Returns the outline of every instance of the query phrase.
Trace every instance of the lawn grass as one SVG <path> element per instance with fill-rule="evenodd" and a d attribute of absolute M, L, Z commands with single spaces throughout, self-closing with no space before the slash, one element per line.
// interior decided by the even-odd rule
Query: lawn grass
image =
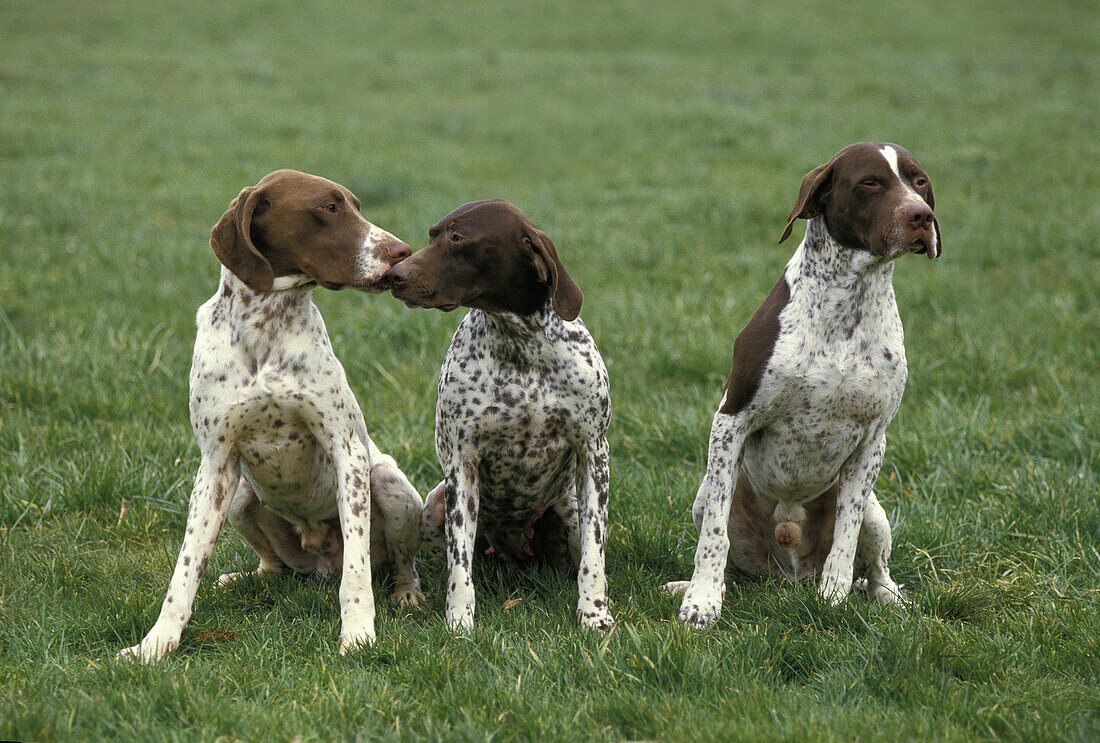
<path fill-rule="evenodd" d="M 1088 2 L 774 3 L 199 3 L 9 3 L 0 3 L 0 740 L 46 740 L 625 740 L 955 741 L 1100 740 L 1100 251 L 1097 5 Z M 575 585 L 557 573 L 512 574 L 478 565 L 478 628 L 464 639 L 443 628 L 443 563 L 421 558 L 429 605 L 418 615 L 396 609 L 378 575 L 379 643 L 351 657 L 337 657 L 337 586 L 289 579 L 217 592 L 205 580 L 179 652 L 152 668 L 112 662 L 115 651 L 138 641 L 156 618 L 178 547 L 197 456 L 187 421 L 186 383 L 197 307 L 215 290 L 217 269 L 206 235 L 234 194 L 278 166 L 317 172 L 351 187 L 369 218 L 418 247 L 436 218 L 469 199 L 506 196 L 546 230 L 586 295 L 582 314 L 601 348 L 613 383 L 610 593 L 619 628 L 605 635 L 575 627 Z M 709 421 L 720 396 L 735 335 L 774 282 L 795 244 L 774 245 L 803 174 L 853 140 L 898 141 L 932 174 L 945 249 L 942 260 L 903 259 L 895 272 L 911 374 L 876 490 L 894 525 L 893 573 L 912 601 L 901 611 L 854 599 L 830 608 L 806 587 L 730 574 L 724 613 L 714 629 L 693 633 L 674 622 L 677 602 L 654 589 L 689 575 L 695 539 L 687 512 L 703 470 Z M 409 310 L 389 296 L 315 293 L 373 434 L 424 493 L 441 477 L 431 444 L 436 372 L 459 315 Z M 227 529 L 209 573 L 252 567 L 252 551 Z"/>

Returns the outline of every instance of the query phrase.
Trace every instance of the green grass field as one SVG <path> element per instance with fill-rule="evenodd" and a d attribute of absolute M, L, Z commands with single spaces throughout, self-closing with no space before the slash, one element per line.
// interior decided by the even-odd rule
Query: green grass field
<path fill-rule="evenodd" d="M 476 740 L 1094 741 L 1100 739 L 1100 151 L 1100 13 L 1095 2 L 663 3 L 36 3 L 8 0 L 0 12 L 0 740 Z M 467 200 L 501 195 L 519 204 L 552 238 L 587 297 L 582 314 L 602 350 L 613 384 L 610 594 L 619 627 L 611 634 L 585 633 L 574 624 L 575 584 L 555 572 L 515 575 L 484 564 L 477 572 L 479 623 L 471 637 L 453 637 L 442 624 L 444 564 L 421 558 L 429 605 L 421 614 L 398 610 L 388 601 L 387 575 L 376 576 L 379 642 L 370 650 L 339 658 L 337 585 L 284 579 L 215 592 L 210 575 L 254 566 L 252 551 L 227 528 L 177 653 L 151 668 L 113 662 L 116 651 L 139 640 L 155 620 L 175 560 L 198 456 L 186 416 L 194 311 L 215 289 L 219 265 L 207 246 L 209 230 L 238 190 L 280 166 L 320 173 L 352 188 L 367 217 L 418 247 L 435 219 Z M 775 245 L 802 175 L 848 143 L 870 139 L 906 145 L 932 176 L 946 252 L 941 260 L 902 259 L 894 278 L 906 334 L 911 377 L 876 490 L 894 524 L 893 571 L 912 603 L 895 611 L 856 597 L 834 608 L 819 602 L 814 587 L 730 575 L 724 611 L 715 629 L 695 633 L 674 622 L 678 603 L 655 588 L 689 575 L 695 540 L 688 511 L 705 464 L 706 440 L 736 334 L 774 282 L 797 242 Z M 441 477 L 432 442 L 436 373 L 459 314 L 408 310 L 390 296 L 315 293 L 376 441 L 395 456 L 424 493 Z"/>

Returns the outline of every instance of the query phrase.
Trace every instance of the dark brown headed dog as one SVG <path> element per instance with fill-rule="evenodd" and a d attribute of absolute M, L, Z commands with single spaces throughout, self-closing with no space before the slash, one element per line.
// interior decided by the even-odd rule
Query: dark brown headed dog
<path fill-rule="evenodd" d="M 536 556 L 552 560 L 564 550 L 578 573 L 578 620 L 586 627 L 609 627 L 614 623 L 607 604 L 604 559 L 607 532 L 608 462 L 605 433 L 611 415 L 607 374 L 595 344 L 578 316 L 583 296 L 563 266 L 552 241 L 508 201 L 490 200 L 465 204 L 431 227 L 429 245 L 392 269 L 387 276 L 395 296 L 412 306 L 452 310 L 461 305 L 472 308 L 457 328 L 441 370 L 436 415 L 436 449 L 446 478 L 428 497 L 422 523 L 423 540 L 447 556 L 449 571 L 446 616 L 449 626 L 460 630 L 473 626 L 474 593 L 470 572 L 476 537 L 483 537 L 488 550 L 515 564 Z"/>
<path fill-rule="evenodd" d="M 468 203 L 448 214 L 429 230 L 429 245 L 415 254 L 414 258 L 398 263 L 386 276 L 395 296 L 410 306 L 436 308 L 448 311 L 464 306 L 493 313 L 509 312 L 519 315 L 529 315 L 541 309 L 548 296 L 552 298 L 554 310 L 567 322 L 577 318 L 583 298 L 581 291 L 562 266 L 552 241 L 532 224 L 520 210 L 506 200 L 494 199 Z"/>
<path fill-rule="evenodd" d="M 899 407 L 907 375 L 902 329 L 892 286 L 893 260 L 909 252 L 938 257 L 942 249 L 930 178 L 907 150 L 892 144 L 857 143 L 805 175 L 780 243 L 789 236 L 795 218 L 809 219 L 806 235 L 771 293 L 734 342 L 733 365 L 711 431 L 707 470 L 692 510 L 699 537 L 692 581 L 668 584 L 670 591 L 685 592 L 679 618 L 695 627 L 709 625 L 721 612 L 727 558 L 745 572 L 803 578 L 821 574 L 820 593 L 834 603 L 847 595 L 857 574 L 867 576 L 860 586 L 885 603 L 900 601 L 900 593 L 887 568 L 892 538 L 886 516 L 872 489 L 884 457 L 886 429 Z"/>

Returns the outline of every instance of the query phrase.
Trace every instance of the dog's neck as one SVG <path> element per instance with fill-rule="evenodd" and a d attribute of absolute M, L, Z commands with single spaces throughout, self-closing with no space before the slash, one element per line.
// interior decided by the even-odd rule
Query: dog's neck
<path fill-rule="evenodd" d="M 255 355 L 262 356 L 275 347 L 285 345 L 289 330 L 309 331 L 321 319 L 312 301 L 312 290 L 318 285 L 304 274 L 276 278 L 271 291 L 256 292 L 223 266 L 217 296 L 231 329 L 231 344 L 242 343 Z"/>
<path fill-rule="evenodd" d="M 877 326 L 890 311 L 896 314 L 896 302 L 892 285 L 893 261 L 863 250 L 843 247 L 829 234 L 823 216 L 809 220 L 805 237 L 788 263 L 784 274 L 791 292 L 792 302 L 797 301 L 805 308 L 806 319 L 827 335 L 851 336 L 857 326 L 871 324 Z"/>
<path fill-rule="evenodd" d="M 555 353 L 549 350 L 554 340 L 561 336 L 564 331 L 564 321 L 553 309 L 551 301 L 547 300 L 546 304 L 532 313 L 522 314 L 507 312 L 490 312 L 482 310 L 471 310 L 471 314 L 476 313 L 486 329 L 492 351 L 499 361 L 523 364 L 524 360 L 533 361 L 546 353 Z"/>

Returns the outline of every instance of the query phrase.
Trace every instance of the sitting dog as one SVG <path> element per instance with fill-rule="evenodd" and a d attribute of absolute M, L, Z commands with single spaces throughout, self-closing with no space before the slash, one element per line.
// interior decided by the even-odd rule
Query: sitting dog
<path fill-rule="evenodd" d="M 310 293 L 317 285 L 336 290 L 345 286 L 376 293 L 386 270 L 412 252 L 408 246 L 361 217 L 357 198 L 340 184 L 295 171 L 279 170 L 239 194 L 211 232 L 211 247 L 223 265 L 218 292 L 200 308 L 190 381 L 190 418 L 202 457 L 190 502 L 185 537 L 158 620 L 141 643 L 119 653 L 152 662 L 174 649 L 189 618 L 199 584 L 226 516 L 261 558 L 255 576 L 286 572 L 327 576 L 342 572 L 340 653 L 375 640 L 371 569 L 384 560 L 393 563 L 397 602 L 415 607 L 423 600 L 413 559 L 419 544 L 420 497 L 391 457 L 380 452 L 368 435 L 361 413 Z M 221 575 L 219 586 L 242 576 Z"/>
<path fill-rule="evenodd" d="M 930 179 L 910 153 L 897 145 L 862 143 L 849 146 L 805 176 L 780 242 L 788 238 L 795 218 L 809 219 L 806 234 L 775 287 L 735 341 L 732 368 L 711 429 L 707 469 L 691 511 L 699 537 L 692 580 L 667 584 L 668 591 L 684 593 L 679 619 L 693 626 L 707 626 L 719 616 L 725 589 L 724 574 L 727 558 L 746 573 L 780 575 L 796 579 L 822 574 L 818 591 L 833 603 L 847 596 L 856 575 L 866 575 L 861 587 L 884 603 L 900 601 L 900 593 L 886 566 L 891 549 L 890 525 L 873 491 L 885 451 L 886 429 L 899 407 L 907 375 L 903 333 L 892 285 L 894 259 L 912 252 L 936 258 L 942 250 Z"/>
<path fill-rule="evenodd" d="M 608 628 L 614 623 L 608 607 L 604 572 L 609 478 L 608 448 L 605 435 L 610 418 L 608 375 L 593 340 L 578 316 L 583 294 L 562 265 L 553 242 L 508 201 L 488 200 L 465 204 L 443 218 L 429 230 L 430 244 L 390 270 L 387 277 L 395 296 L 410 306 L 452 310 L 460 306 L 472 307 L 455 332 L 441 370 L 436 416 L 435 447 L 446 478 L 428 497 L 423 523 L 424 541 L 441 547 L 445 539 L 449 573 L 445 621 L 454 629 L 473 627 L 475 601 L 470 569 L 476 539 L 510 563 L 521 563 L 535 556 L 553 560 L 567 553 L 578 572 L 578 619 L 584 627 Z"/>

